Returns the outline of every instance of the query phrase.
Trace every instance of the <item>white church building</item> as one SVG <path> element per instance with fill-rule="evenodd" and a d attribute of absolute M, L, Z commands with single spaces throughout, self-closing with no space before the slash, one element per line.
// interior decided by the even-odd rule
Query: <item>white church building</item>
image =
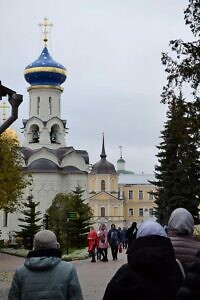
<path fill-rule="evenodd" d="M 31 173 L 33 181 L 32 186 L 24 193 L 24 201 L 31 192 L 36 202 L 40 203 L 38 208 L 43 216 L 58 192 L 68 193 L 74 190 L 78 185 L 85 191 L 84 198 L 88 198 L 87 192 L 88 188 L 89 157 L 87 151 L 74 149 L 72 146 L 68 146 L 66 142 L 66 120 L 61 119 L 61 97 L 63 90 L 61 86 L 65 81 L 67 77 L 67 73 L 65 67 L 53 59 L 49 53 L 47 46 L 47 36 L 45 31 L 44 38 L 44 48 L 39 57 L 25 68 L 24 75 L 26 81 L 29 85 L 27 89 L 29 96 L 29 114 L 27 119 L 23 120 L 24 140 L 21 150 L 24 158 L 24 169 L 25 173 Z M 0 211 L 0 228 L 2 232 L 1 239 L 7 240 L 9 236 L 17 229 L 19 214 L 12 214 Z"/>

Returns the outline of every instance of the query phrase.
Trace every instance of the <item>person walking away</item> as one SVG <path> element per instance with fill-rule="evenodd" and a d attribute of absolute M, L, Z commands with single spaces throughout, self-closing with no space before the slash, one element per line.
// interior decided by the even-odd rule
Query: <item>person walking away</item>
<path fill-rule="evenodd" d="M 115 224 L 111 224 L 111 228 L 108 233 L 108 241 L 110 245 L 111 249 L 111 253 L 112 253 L 113 260 L 117 260 L 118 258 L 117 256 L 118 252 L 118 248 L 120 241 L 120 235 L 117 229 L 116 228 Z"/>
<path fill-rule="evenodd" d="M 127 233 L 128 243 L 128 247 L 130 246 L 132 241 L 136 239 L 137 231 L 138 231 L 137 227 L 137 223 L 135 222 L 133 222 L 131 226 L 128 228 Z"/>
<path fill-rule="evenodd" d="M 98 234 L 99 242 L 99 250 L 101 254 L 102 258 L 101 261 L 106 262 L 108 261 L 107 255 L 108 249 L 108 234 L 107 229 L 105 224 L 101 224 L 99 228 Z"/>
<path fill-rule="evenodd" d="M 137 234 L 136 239 L 132 241 L 127 254 L 128 263 L 120 267 L 108 284 L 104 293 L 103 300 L 120 300 L 124 299 L 129 300 L 175 300 L 177 291 L 181 285 L 183 280 L 183 277 L 180 270 L 177 265 L 173 248 L 170 240 L 167 236 L 166 233 L 161 225 L 154 221 L 144 221 L 139 227 Z"/>
<path fill-rule="evenodd" d="M 88 249 L 89 255 L 90 255 L 92 259 L 91 258 L 91 262 L 96 262 L 95 255 L 95 249 L 97 248 L 98 244 L 98 240 L 97 233 L 92 225 L 90 228 L 90 232 L 89 232 L 87 237 L 88 245 Z"/>
<path fill-rule="evenodd" d="M 176 258 L 181 262 L 184 268 L 185 272 L 187 272 L 187 270 L 191 265 L 194 261 L 197 253 L 200 248 L 200 242 L 193 239 L 194 224 L 194 220 L 193 217 L 189 211 L 184 208 L 177 208 L 172 212 L 168 222 L 168 236 L 171 240 L 175 253 Z"/>
<path fill-rule="evenodd" d="M 124 226 L 121 232 L 121 240 L 123 248 L 123 249 L 127 249 L 128 241 L 127 232 L 127 228 L 125 227 Z"/>
<path fill-rule="evenodd" d="M 29 252 L 25 261 L 24 265 L 18 267 L 14 275 L 8 295 L 8 300 L 33 300 L 37 299 L 62 300 L 83 300 L 81 289 L 76 271 L 72 264 L 61 260 L 62 253 L 61 253 L 59 244 L 57 241 L 56 235 L 51 231 L 47 230 L 41 230 L 35 236 L 33 242 L 33 251 Z"/>

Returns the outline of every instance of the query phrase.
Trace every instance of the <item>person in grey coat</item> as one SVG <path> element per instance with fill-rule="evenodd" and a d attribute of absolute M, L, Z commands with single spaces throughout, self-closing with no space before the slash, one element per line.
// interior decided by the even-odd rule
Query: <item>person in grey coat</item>
<path fill-rule="evenodd" d="M 61 260 L 61 252 L 56 236 L 52 231 L 46 230 L 42 230 L 35 235 L 33 243 L 33 251 L 29 252 L 24 264 L 16 269 L 9 292 L 8 300 L 38 300 L 42 299 L 55 300 L 83 300 L 82 292 L 81 289 L 76 271 L 72 264 Z"/>

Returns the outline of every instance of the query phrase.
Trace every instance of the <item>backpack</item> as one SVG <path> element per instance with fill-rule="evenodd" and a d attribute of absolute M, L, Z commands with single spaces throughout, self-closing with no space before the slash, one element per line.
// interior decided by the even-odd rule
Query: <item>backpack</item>
<path fill-rule="evenodd" d="M 111 231 L 111 235 L 110 242 L 111 244 L 116 245 L 118 241 L 118 235 L 116 230 L 112 230 L 114 231 Z"/>

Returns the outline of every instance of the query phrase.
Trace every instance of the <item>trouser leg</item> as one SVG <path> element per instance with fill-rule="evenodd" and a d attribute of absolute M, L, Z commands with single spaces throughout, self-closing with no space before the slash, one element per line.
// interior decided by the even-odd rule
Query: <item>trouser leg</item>
<path fill-rule="evenodd" d="M 96 261 L 95 258 L 95 249 L 91 251 L 91 256 L 92 258 L 91 262 L 95 262 Z"/>
<path fill-rule="evenodd" d="M 114 246 L 111 246 L 111 251 L 113 259 L 114 261 L 115 257 L 115 253 Z"/>
<path fill-rule="evenodd" d="M 114 249 L 114 259 L 117 259 L 118 247 L 119 246 L 115 246 Z"/>

